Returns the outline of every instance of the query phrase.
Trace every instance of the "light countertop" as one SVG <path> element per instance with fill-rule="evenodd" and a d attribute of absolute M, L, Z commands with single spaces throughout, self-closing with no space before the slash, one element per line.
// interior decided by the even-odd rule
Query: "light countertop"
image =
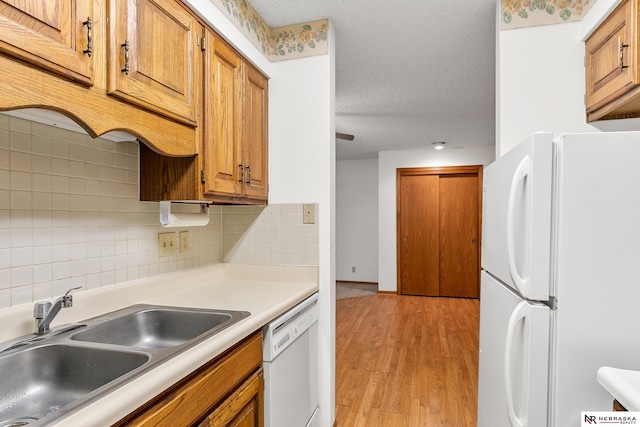
<path fill-rule="evenodd" d="M 251 315 L 226 329 L 196 345 L 92 403 L 53 424 L 60 426 L 82 425 L 88 427 L 110 425 L 136 409 L 198 368 L 314 293 L 318 290 L 318 267 L 300 267 L 217 264 L 216 265 L 170 273 L 98 289 L 74 293 L 73 307 L 61 310 L 51 327 L 75 322 L 139 303 L 200 308 L 249 311 Z M 0 310 L 0 342 L 33 332 L 34 322 L 32 316 L 33 304 L 25 304 Z"/>
<path fill-rule="evenodd" d="M 609 367 L 600 367 L 597 372 L 597 381 L 621 404 L 629 411 L 640 411 L 640 371 L 636 371 Z"/>

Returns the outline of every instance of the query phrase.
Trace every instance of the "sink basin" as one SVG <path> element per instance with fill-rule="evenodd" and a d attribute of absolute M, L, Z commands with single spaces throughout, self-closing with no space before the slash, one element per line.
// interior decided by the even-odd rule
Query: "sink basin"
<path fill-rule="evenodd" d="M 251 314 L 243 311 L 213 310 L 139 304 L 131 306 L 83 321 L 78 324 L 62 326 L 49 334 L 41 336 L 29 335 L 0 345 L 0 427 L 15 427 L 29 424 L 46 425 L 99 398 Z"/>
<path fill-rule="evenodd" d="M 0 371 L 2 375 L 0 406 L 0 426 L 11 426 L 24 425 L 41 418 L 83 397 L 104 385 L 145 364 L 149 359 L 148 354 L 64 345 L 45 345 L 28 349 L 0 358 Z"/>
<path fill-rule="evenodd" d="M 148 349 L 174 347 L 183 344 L 206 332 L 212 334 L 229 325 L 237 316 L 230 312 L 203 310 L 167 308 L 152 308 L 125 315 L 92 327 L 85 331 L 79 332 L 72 336 L 73 340 L 110 344 Z"/>

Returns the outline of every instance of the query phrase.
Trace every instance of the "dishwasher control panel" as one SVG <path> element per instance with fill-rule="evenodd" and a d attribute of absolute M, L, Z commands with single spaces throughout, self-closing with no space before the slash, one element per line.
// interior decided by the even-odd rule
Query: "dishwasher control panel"
<path fill-rule="evenodd" d="M 264 340 L 263 345 L 263 361 L 270 361 L 274 359 L 301 335 L 309 329 L 318 319 L 317 293 L 310 297 L 292 309 L 275 320 L 266 327 L 263 336 Z"/>

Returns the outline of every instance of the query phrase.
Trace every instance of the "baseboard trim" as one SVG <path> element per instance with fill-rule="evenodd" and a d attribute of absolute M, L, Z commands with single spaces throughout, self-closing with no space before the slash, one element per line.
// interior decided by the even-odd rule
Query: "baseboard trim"
<path fill-rule="evenodd" d="M 395 291 L 380 291 L 379 289 L 378 294 L 395 295 L 397 295 L 397 292 Z"/>
<path fill-rule="evenodd" d="M 336 280 L 336 283 L 351 284 L 361 284 L 365 285 L 378 286 L 378 282 L 372 282 L 354 281 Z"/>

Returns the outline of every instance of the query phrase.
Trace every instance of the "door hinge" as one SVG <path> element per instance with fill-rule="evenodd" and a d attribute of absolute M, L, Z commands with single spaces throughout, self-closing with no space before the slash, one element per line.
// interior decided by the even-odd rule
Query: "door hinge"
<path fill-rule="evenodd" d="M 205 184 L 205 170 L 203 170 L 205 169 L 201 170 L 201 174 L 199 175 L 201 175 L 200 180 L 201 178 L 201 183 Z"/>
<path fill-rule="evenodd" d="M 200 40 L 200 44 L 201 50 L 202 51 L 204 52 L 206 49 L 206 38 L 204 37 L 203 36 Z"/>

